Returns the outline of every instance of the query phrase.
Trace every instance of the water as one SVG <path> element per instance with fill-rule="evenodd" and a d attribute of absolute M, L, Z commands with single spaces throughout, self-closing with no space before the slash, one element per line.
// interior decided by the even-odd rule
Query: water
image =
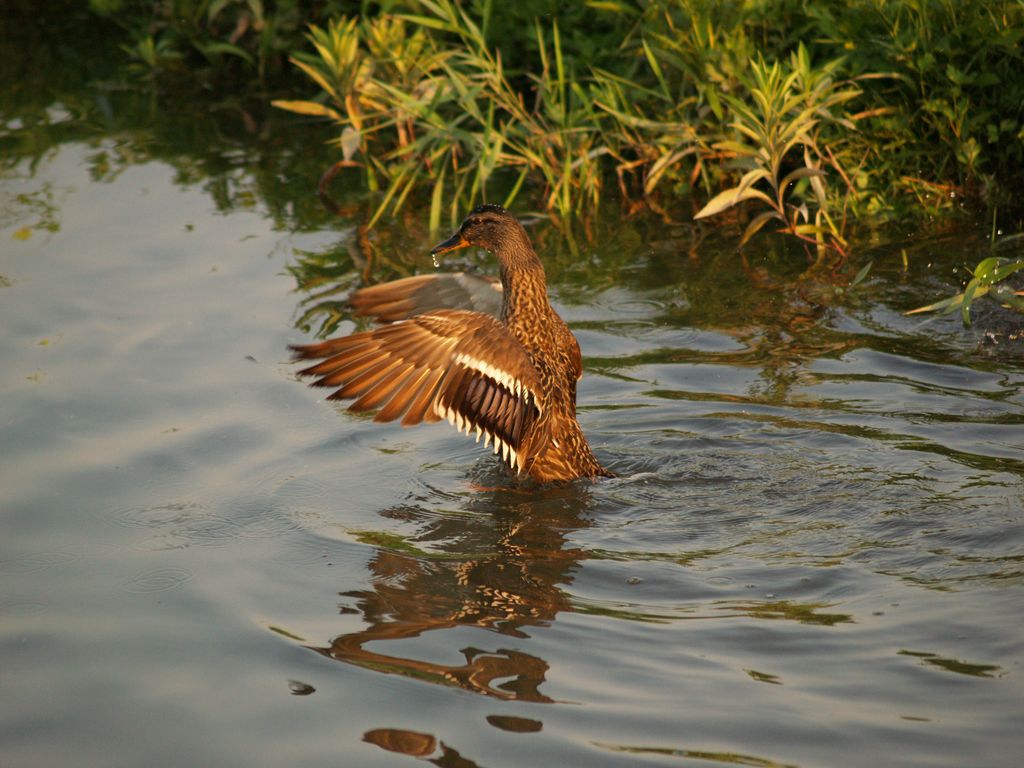
<path fill-rule="evenodd" d="M 529 228 L 548 264 L 556 306 L 578 334 L 588 368 L 580 387 L 581 421 L 596 452 L 618 479 L 537 490 L 520 488 L 477 445 L 442 425 L 406 430 L 345 413 L 296 380 L 285 349 L 323 326 L 352 329 L 336 303 L 365 270 L 374 280 L 430 267 L 425 215 L 413 210 L 363 242 L 350 221 L 322 214 L 312 192 L 322 153 L 306 128 L 221 132 L 190 114 L 195 129 L 75 130 L 40 149 L 11 151 L 3 166 L 0 271 L 0 489 L 0 752 L 3 765 L 410 765 L 417 759 L 442 766 L 582 765 L 1015 766 L 1020 762 L 1024 661 L 1024 363 L 1014 321 L 984 310 L 971 331 L 952 318 L 922 321 L 899 312 L 950 293 L 952 271 L 988 253 L 984 232 L 912 233 L 862 246 L 876 266 L 857 292 L 842 291 L 854 272 L 796 279 L 803 257 L 770 240 L 741 260 L 728 237 L 653 221 L 608 221 L 594 246 L 569 244 L 541 221 Z M 75 121 L 54 109 L 51 126 Z"/>

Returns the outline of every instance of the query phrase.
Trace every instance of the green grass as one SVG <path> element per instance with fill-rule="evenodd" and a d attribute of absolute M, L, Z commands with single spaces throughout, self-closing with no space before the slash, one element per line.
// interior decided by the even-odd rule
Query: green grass
<path fill-rule="evenodd" d="M 770 228 L 801 240 L 814 260 L 842 261 L 851 250 L 849 223 L 939 218 L 998 209 L 1004 232 L 1022 229 L 1019 190 L 1024 182 L 1024 13 L 1023 0 L 851 0 L 845 4 L 794 0 L 594 0 L 572 4 L 529 0 L 507 7 L 488 0 L 170 0 L 90 0 L 93 15 L 123 30 L 124 69 L 155 85 L 174 77 L 288 90 L 277 106 L 336 125 L 335 150 L 320 187 L 340 177 L 364 190 L 370 226 L 412 203 L 429 208 L 429 227 L 441 230 L 482 200 L 547 210 L 560 219 L 587 223 L 611 200 L 628 213 L 647 208 L 670 220 L 692 220 L 734 227 L 741 248 Z"/>
<path fill-rule="evenodd" d="M 362 168 L 368 190 L 378 193 L 373 221 L 418 197 L 429 200 L 433 227 L 484 198 L 507 202 L 521 195 L 561 216 L 584 216 L 613 192 L 627 208 L 666 210 L 678 199 L 705 199 L 699 218 L 710 218 L 739 207 L 743 245 L 768 223 L 840 258 L 848 250 L 844 234 L 846 219 L 903 216 L 916 209 L 934 215 L 958 200 L 981 206 L 1000 201 L 1021 180 L 1024 95 L 1020 42 L 1024 25 L 1024 4 L 1019 2 L 858 0 L 844 5 L 796 2 L 661 0 L 640 6 L 618 2 L 591 2 L 588 26 L 619 31 L 615 46 L 600 56 L 581 50 L 579 27 L 568 40 L 557 15 L 502 26 L 490 3 L 423 0 L 394 4 L 388 14 L 346 17 L 310 29 L 314 52 L 292 58 L 321 91 L 311 99 L 276 102 L 286 108 L 336 121 L 342 161 Z M 506 49 L 524 54 L 510 64 Z"/>

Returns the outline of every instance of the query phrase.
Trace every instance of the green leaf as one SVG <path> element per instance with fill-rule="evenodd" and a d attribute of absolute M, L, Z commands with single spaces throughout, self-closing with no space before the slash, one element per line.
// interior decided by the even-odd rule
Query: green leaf
<path fill-rule="evenodd" d="M 739 142 L 731 141 L 723 141 L 714 143 L 713 148 L 723 151 L 732 152 L 738 155 L 748 157 L 756 157 L 759 151 L 752 146 L 743 144 Z"/>
<path fill-rule="evenodd" d="M 758 167 L 747 172 L 741 179 L 737 188 L 740 194 L 746 191 L 753 184 L 762 179 L 772 180 L 768 171 L 762 168 Z"/>
<path fill-rule="evenodd" d="M 341 115 L 335 110 L 317 102 L 301 100 L 274 100 L 270 103 L 275 107 L 300 114 L 315 116 L 329 117 L 340 122 L 342 119 Z"/>
<path fill-rule="evenodd" d="M 970 312 L 970 306 L 979 288 L 980 284 L 979 278 L 974 278 L 967 285 L 963 294 L 963 299 L 960 307 L 963 323 L 966 327 L 971 325 Z"/>
<path fill-rule="evenodd" d="M 215 0 L 210 5 L 207 11 L 207 20 L 211 22 L 216 19 L 216 18 L 223 9 L 231 0 Z"/>
<path fill-rule="evenodd" d="M 780 189 L 786 189 L 790 183 L 802 178 L 813 177 L 821 177 L 825 175 L 824 171 L 818 168 L 804 167 L 795 170 L 785 176 L 780 183 Z"/>
<path fill-rule="evenodd" d="M 294 57 L 290 58 L 291 63 L 299 68 L 337 102 L 342 101 L 341 97 L 325 77 L 316 69 L 310 65 Z"/>
<path fill-rule="evenodd" d="M 869 261 L 865 266 L 860 269 L 849 285 L 849 288 L 853 288 L 860 284 L 867 276 L 873 265 L 873 261 Z"/>
<path fill-rule="evenodd" d="M 959 308 L 963 300 L 963 294 L 959 293 L 952 297 L 924 306 L 907 311 L 902 314 L 909 315 L 935 311 L 940 311 L 945 314 L 954 311 Z"/>
<path fill-rule="evenodd" d="M 692 154 L 696 152 L 696 147 L 686 147 L 686 148 L 662 155 L 651 167 L 644 185 L 644 193 L 649 195 L 653 191 L 664 172 L 673 165 L 688 154 Z"/>
<path fill-rule="evenodd" d="M 990 281 L 992 283 L 998 282 L 1004 279 L 1008 276 L 1020 270 L 1024 269 L 1024 260 L 1017 261 L 1002 265 L 993 270 Z"/>
<path fill-rule="evenodd" d="M 586 0 L 586 6 L 597 10 L 632 15 L 637 13 L 636 9 L 626 4 L 609 0 Z"/>
<path fill-rule="evenodd" d="M 738 187 L 734 187 L 721 192 L 711 199 L 693 218 L 697 220 L 715 215 L 735 205 L 740 191 Z"/>
<path fill-rule="evenodd" d="M 667 98 L 670 94 L 670 90 L 660 66 L 646 39 L 642 39 L 642 44 L 647 61 L 660 85 L 662 89 L 663 93 Z"/>
<path fill-rule="evenodd" d="M 704 90 L 703 94 L 717 120 L 722 121 L 724 113 L 716 88 L 713 86 L 705 89 Z"/>
<path fill-rule="evenodd" d="M 972 272 L 973 276 L 983 281 L 990 281 L 990 276 L 1000 264 L 1002 260 L 997 257 L 990 257 L 980 261 Z"/>
<path fill-rule="evenodd" d="M 782 216 L 776 210 L 769 210 L 759 214 L 747 225 L 740 242 L 739 247 L 742 248 L 749 240 L 755 234 L 769 221 L 773 219 L 784 221 Z"/>
<path fill-rule="evenodd" d="M 710 200 L 693 218 L 697 220 L 715 215 L 729 208 L 746 199 L 759 199 L 771 206 L 775 206 L 773 202 L 764 192 L 751 188 L 741 191 L 739 187 L 733 187 L 720 193 Z"/>
<path fill-rule="evenodd" d="M 815 224 L 803 224 L 792 227 L 792 229 L 795 233 L 808 235 L 823 236 L 831 234 L 831 230 L 827 227 L 825 227 Z"/>
<path fill-rule="evenodd" d="M 503 204 L 503 207 L 509 207 L 515 199 L 520 189 L 526 178 L 529 171 L 529 166 L 525 166 L 519 176 L 512 189 L 507 196 Z"/>
<path fill-rule="evenodd" d="M 232 55 L 242 59 L 250 65 L 254 65 L 254 60 L 251 54 L 238 46 L 223 42 L 213 42 L 197 46 L 202 54 L 208 58 L 223 54 Z"/>
<path fill-rule="evenodd" d="M 951 64 L 948 64 L 946 68 L 946 74 L 949 80 L 958 85 L 964 85 L 972 82 L 972 77 L 966 73 L 959 70 Z"/>
<path fill-rule="evenodd" d="M 413 23 L 417 25 L 442 31 L 450 32 L 455 31 L 453 25 L 443 20 L 420 15 L 406 14 L 397 14 L 396 17 Z"/>

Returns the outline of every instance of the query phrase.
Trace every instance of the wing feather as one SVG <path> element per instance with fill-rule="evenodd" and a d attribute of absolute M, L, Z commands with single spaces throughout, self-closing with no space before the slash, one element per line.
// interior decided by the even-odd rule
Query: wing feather
<path fill-rule="evenodd" d="M 372 390 L 374 386 L 397 366 L 401 364 L 403 360 L 385 357 L 377 359 L 373 365 L 365 369 L 358 375 L 345 382 L 333 382 L 327 386 L 332 386 L 338 383 L 343 383 L 340 389 L 330 395 L 328 399 L 346 399 L 360 396 Z M 336 377 L 332 375 L 332 379 Z"/>
<path fill-rule="evenodd" d="M 475 311 L 497 317 L 501 311 L 502 293 L 500 282 L 491 277 L 459 272 L 413 276 L 359 289 L 350 296 L 349 301 L 356 314 L 373 318 L 378 322 L 389 323 L 404 320 L 419 315 L 454 309 Z"/>
<path fill-rule="evenodd" d="M 440 420 L 440 416 L 437 415 L 432 407 L 441 381 L 447 372 L 443 369 L 429 369 L 430 373 L 419 393 L 412 401 L 401 423 L 405 426 L 410 426 L 425 421 L 429 423 Z"/>
<path fill-rule="evenodd" d="M 410 403 L 421 391 L 427 378 L 432 374 L 432 369 L 425 367 L 413 368 L 409 376 L 395 392 L 391 398 L 381 409 L 375 417 L 375 421 L 382 422 L 392 421 L 408 411 Z"/>
<path fill-rule="evenodd" d="M 377 421 L 390 421 L 400 418 L 405 426 L 446 419 L 463 432 L 484 435 L 514 468 L 521 470 L 518 453 L 532 424 L 539 418 L 538 398 L 540 391 L 539 377 L 525 349 L 493 316 L 465 310 L 438 310 L 343 338 L 295 348 L 296 359 L 327 358 L 299 373 L 316 378 L 313 385 L 337 388 L 327 399 L 354 399 L 350 411 L 378 410 Z"/>
<path fill-rule="evenodd" d="M 321 377 L 312 385 L 319 387 L 340 387 L 354 380 L 379 366 L 381 361 L 379 356 L 375 351 L 368 354 L 364 354 L 354 359 L 340 360 L 330 367 L 320 372 L 311 374 L 305 371 L 299 372 L 303 375 L 317 375 Z"/>
<path fill-rule="evenodd" d="M 395 366 L 353 403 L 350 407 L 351 411 L 359 412 L 372 410 L 389 401 L 415 368 L 414 363 L 400 363 Z"/>

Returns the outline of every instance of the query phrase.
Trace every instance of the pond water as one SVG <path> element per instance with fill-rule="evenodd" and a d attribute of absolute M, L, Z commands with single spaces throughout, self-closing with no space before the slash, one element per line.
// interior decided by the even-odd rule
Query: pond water
<path fill-rule="evenodd" d="M 353 217 L 329 217 L 315 200 L 315 180 L 332 155 L 315 129 L 278 117 L 190 108 L 122 124 L 110 95 L 97 95 L 103 119 L 57 104 L 32 120 L 6 115 L 0 199 L 0 489 L 0 761 L 5 766 L 232 765 L 651 766 L 1017 766 L 1024 747 L 1024 341 L 996 309 L 965 330 L 957 318 L 907 318 L 900 312 L 954 292 L 964 268 L 990 252 L 986 228 L 864 236 L 852 265 L 836 274 L 803 275 L 804 255 L 766 237 L 739 256 L 734 236 L 679 223 L 611 216 L 572 241 L 535 216 L 528 227 L 548 265 L 553 301 L 579 337 L 587 366 L 579 394 L 582 427 L 615 479 L 550 488 L 521 488 L 479 447 L 443 424 L 406 430 L 347 413 L 298 381 L 285 349 L 325 329 L 352 330 L 340 302 L 350 286 L 432 268 L 425 212 L 413 208 L 368 236 Z M 875 265 L 864 283 L 849 291 L 852 275 L 870 259 Z M 493 266 L 485 253 L 441 266 Z M 1009 240 L 999 253 L 1020 256 L 1021 240 Z"/>

